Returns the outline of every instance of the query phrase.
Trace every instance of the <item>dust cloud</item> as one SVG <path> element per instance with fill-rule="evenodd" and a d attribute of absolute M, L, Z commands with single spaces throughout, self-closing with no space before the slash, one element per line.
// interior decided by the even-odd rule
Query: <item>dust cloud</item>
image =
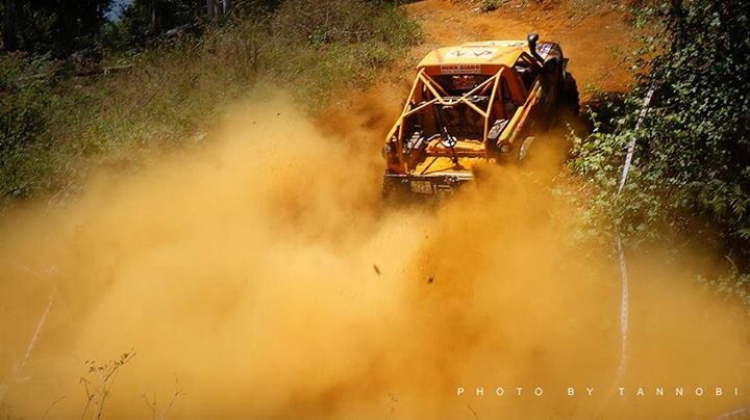
<path fill-rule="evenodd" d="M 259 92 L 227 115 L 208 146 L 176 155 L 137 173 L 103 172 L 89 182 L 79 198 L 62 209 L 39 203 L 10 211 L 0 227 L 0 414 L 9 418 L 79 418 L 88 400 L 81 377 L 96 378 L 89 370 L 128 351 L 136 355 L 116 372 L 102 412 L 108 418 L 704 418 L 746 406 L 750 401 L 747 326 L 741 310 L 698 291 L 678 265 L 664 263 L 658 252 L 630 258 L 632 277 L 628 371 L 618 379 L 620 339 L 620 282 L 610 249 L 579 249 L 569 236 L 579 222 L 579 210 L 548 190 L 565 154 L 555 141 L 536 141 L 532 160 L 524 167 L 483 168 L 479 179 L 439 206 L 384 207 L 380 200 L 381 163 L 377 154 L 384 128 L 376 121 L 342 120 L 345 136 L 335 135 L 337 125 L 329 120 L 323 128 L 292 107 L 290 99 Z M 95 395 L 86 414 L 93 416 L 102 399 Z M 684 387 L 684 397 L 675 396 L 675 387 Z"/>

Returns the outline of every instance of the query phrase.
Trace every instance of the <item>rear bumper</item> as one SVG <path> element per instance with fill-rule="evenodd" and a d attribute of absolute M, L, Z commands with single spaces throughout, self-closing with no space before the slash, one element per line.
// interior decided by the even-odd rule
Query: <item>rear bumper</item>
<path fill-rule="evenodd" d="M 386 172 L 384 177 L 383 188 L 383 193 L 385 197 L 396 196 L 407 196 L 428 198 L 429 197 L 441 197 L 453 194 L 459 187 L 467 182 L 471 181 L 473 177 L 471 173 L 461 174 L 420 176 L 414 175 L 395 174 Z"/>

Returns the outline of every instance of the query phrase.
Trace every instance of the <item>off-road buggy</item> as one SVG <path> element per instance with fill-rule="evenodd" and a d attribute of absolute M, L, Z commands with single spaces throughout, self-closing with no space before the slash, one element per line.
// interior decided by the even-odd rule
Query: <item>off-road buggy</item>
<path fill-rule="evenodd" d="M 384 195 L 389 196 L 399 192 L 435 195 L 450 193 L 459 185 L 474 178 L 473 166 L 480 162 L 506 163 L 523 161 L 538 130 L 548 128 L 561 109 L 574 114 L 578 112 L 578 94 L 575 79 L 566 71 L 567 61 L 559 45 L 552 42 L 538 43 L 538 35 L 530 34 L 527 41 L 487 41 L 437 49 L 429 53 L 418 65 L 418 73 L 401 115 L 388 135 L 382 152 L 387 163 L 384 181 Z"/>

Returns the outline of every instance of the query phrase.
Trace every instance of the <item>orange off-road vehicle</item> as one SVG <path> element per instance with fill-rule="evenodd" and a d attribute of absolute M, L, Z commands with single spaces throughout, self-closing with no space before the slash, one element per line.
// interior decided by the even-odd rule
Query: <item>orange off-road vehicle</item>
<path fill-rule="evenodd" d="M 437 49 L 428 54 L 418 65 L 418 73 L 401 115 L 387 137 L 383 152 L 387 165 L 384 181 L 384 195 L 400 192 L 434 195 L 450 193 L 455 187 L 474 178 L 472 167 L 478 162 L 504 163 L 523 160 L 534 139 L 533 135 L 537 130 L 547 128 L 559 110 L 566 109 L 571 113 L 578 113 L 578 94 L 575 80 L 566 70 L 567 62 L 559 45 L 551 42 L 538 43 L 538 34 L 529 34 L 527 41 L 487 41 Z"/>

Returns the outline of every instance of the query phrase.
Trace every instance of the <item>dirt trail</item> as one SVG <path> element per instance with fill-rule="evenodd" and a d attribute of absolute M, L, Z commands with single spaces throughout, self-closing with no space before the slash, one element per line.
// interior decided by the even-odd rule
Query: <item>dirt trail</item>
<path fill-rule="evenodd" d="M 425 0 L 403 6 L 411 17 L 420 24 L 424 32 L 424 42 L 413 49 L 378 82 L 364 94 L 351 97 L 350 92 L 341 93 L 339 102 L 319 118 L 318 125 L 331 134 L 344 132 L 353 134 L 350 138 L 360 145 L 362 137 L 357 135 L 362 129 L 384 135 L 394 122 L 413 81 L 416 65 L 424 55 L 435 48 L 480 40 L 503 39 L 525 39 L 530 32 L 539 33 L 542 40 L 553 40 L 560 43 L 569 62 L 569 69 L 577 80 L 582 105 L 591 99 L 594 92 L 625 92 L 633 81 L 633 73 L 624 56 L 637 48 L 638 42 L 632 28 L 627 22 L 627 16 L 621 9 L 598 2 L 588 2 L 591 7 L 581 10 L 583 2 L 571 0 L 553 2 L 554 6 L 523 2 L 507 2 L 496 11 L 484 13 L 479 10 L 476 2 L 459 2 L 447 0 Z M 379 150 L 383 140 L 377 136 L 365 136 L 368 150 Z M 341 131 L 342 121 L 346 129 Z"/>
<path fill-rule="evenodd" d="M 624 53 L 632 51 L 636 44 L 633 28 L 626 23 L 624 13 L 608 5 L 598 5 L 588 10 L 575 10 L 574 2 L 554 2 L 554 6 L 531 5 L 522 7 L 514 6 L 515 2 L 509 2 L 496 11 L 485 13 L 479 11 L 476 3 L 465 3 L 442 0 L 427 0 L 406 6 L 411 16 L 417 19 L 424 29 L 426 42 L 411 53 L 410 62 L 415 63 L 429 50 L 442 46 L 479 40 L 500 39 L 526 39 L 527 34 L 533 32 L 539 33 L 542 40 L 554 40 L 561 44 L 565 54 L 570 60 L 570 70 L 578 80 L 583 100 L 590 98 L 590 92 L 586 89 L 588 85 L 607 92 L 624 91 L 632 80 L 632 74 L 627 63 L 623 59 Z"/>

